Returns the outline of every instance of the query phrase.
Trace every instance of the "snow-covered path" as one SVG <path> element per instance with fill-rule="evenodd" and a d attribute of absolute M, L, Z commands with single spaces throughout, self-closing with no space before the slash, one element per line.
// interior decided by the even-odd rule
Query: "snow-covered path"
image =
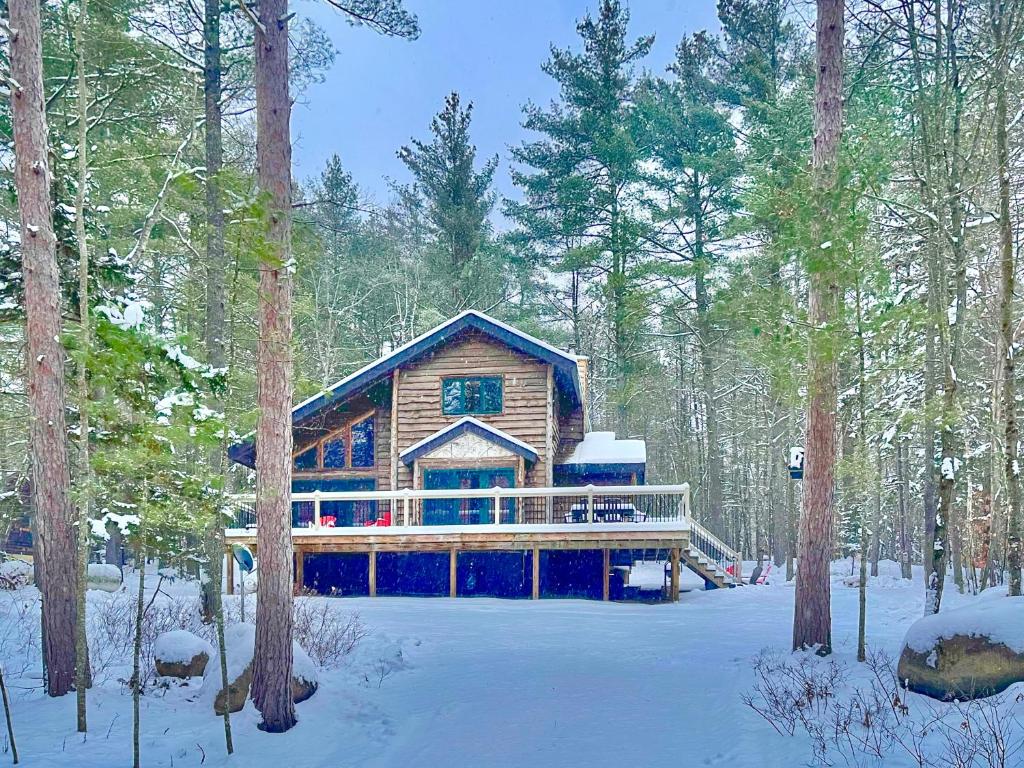
<path fill-rule="evenodd" d="M 321 691 L 298 707 L 299 725 L 285 735 L 265 735 L 256 729 L 258 717 L 251 704 L 233 719 L 237 755 L 230 761 L 223 756 L 222 722 L 193 700 L 195 688 L 174 688 L 146 696 L 143 710 L 144 766 L 244 765 L 248 767 L 399 766 L 507 767 L 697 765 L 786 766 L 807 764 L 807 744 L 779 736 L 741 701 L 754 682 L 751 661 L 762 648 L 788 649 L 792 616 L 793 585 L 778 584 L 765 587 L 686 593 L 678 604 L 650 605 L 551 600 L 538 602 L 485 599 L 346 599 L 332 603 L 359 614 L 370 632 L 347 670 L 323 673 Z M 92 731 L 85 743 L 74 732 L 74 697 L 52 702 L 35 692 L 16 696 L 16 725 L 25 766 L 117 766 L 130 764 L 131 699 L 112 681 L 90 695 Z M 923 588 L 885 576 L 873 582 L 869 597 L 870 645 L 895 654 L 908 625 L 921 614 Z M 836 658 L 854 664 L 858 591 L 835 581 L 833 601 Z M 381 677 L 378 659 L 393 656 L 399 646 L 406 665 Z M 951 593 L 950 604 L 969 599 Z"/>

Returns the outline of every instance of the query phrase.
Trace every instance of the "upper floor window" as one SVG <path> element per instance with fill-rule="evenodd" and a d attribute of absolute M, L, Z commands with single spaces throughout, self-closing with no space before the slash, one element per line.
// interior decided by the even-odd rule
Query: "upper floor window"
<path fill-rule="evenodd" d="M 374 414 L 370 415 L 330 435 L 317 444 L 296 455 L 293 460 L 294 469 L 304 471 L 371 468 L 375 463 Z"/>
<path fill-rule="evenodd" d="M 447 415 L 482 414 L 494 414 L 501 413 L 503 409 L 503 382 L 501 376 L 480 376 L 478 377 L 450 377 L 442 379 L 442 412 Z"/>

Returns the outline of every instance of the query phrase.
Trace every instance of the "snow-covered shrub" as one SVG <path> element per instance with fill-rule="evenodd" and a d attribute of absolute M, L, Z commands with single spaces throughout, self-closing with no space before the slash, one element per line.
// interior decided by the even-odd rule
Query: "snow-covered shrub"
<path fill-rule="evenodd" d="M 32 667 L 38 668 L 40 657 L 40 635 L 41 629 L 38 597 L 25 598 L 14 594 L 0 595 L 0 660 L 3 664 L 5 673 L 13 678 L 23 675 Z"/>
<path fill-rule="evenodd" d="M 357 614 L 344 612 L 333 601 L 300 597 L 293 602 L 294 638 L 318 666 L 328 668 L 340 666 L 368 632 Z"/>
<path fill-rule="evenodd" d="M 90 658 L 94 679 L 101 683 L 113 674 L 127 680 L 131 673 L 131 662 L 133 655 L 136 612 L 137 608 L 135 595 L 125 590 L 90 602 Z M 151 685 L 156 679 L 154 646 L 158 637 L 163 633 L 181 629 L 187 630 L 208 640 L 212 639 L 212 628 L 201 623 L 198 598 L 160 598 L 147 605 L 142 627 L 141 667 L 144 687 Z"/>
<path fill-rule="evenodd" d="M 1021 765 L 1024 758 L 1024 731 L 1011 706 L 1024 699 L 1006 694 L 979 700 L 941 704 L 908 692 L 900 686 L 892 660 L 884 654 L 870 654 L 866 664 L 857 668 L 858 680 L 848 666 L 805 653 L 786 655 L 764 652 L 756 659 L 754 691 L 743 700 L 781 735 L 793 736 L 800 732 L 810 738 L 815 765 L 864 767 L 887 765 L 896 755 L 907 764 L 925 768 L 1007 768 Z"/>
<path fill-rule="evenodd" d="M 32 584 L 33 580 L 33 566 L 23 560 L 12 559 L 0 562 L 0 589 L 7 590 L 15 590 Z"/>

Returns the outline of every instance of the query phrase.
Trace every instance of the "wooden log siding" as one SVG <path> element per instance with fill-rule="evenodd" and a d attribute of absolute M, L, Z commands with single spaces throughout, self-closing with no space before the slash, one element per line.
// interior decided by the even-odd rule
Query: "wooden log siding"
<path fill-rule="evenodd" d="M 475 417 L 531 445 L 538 454 L 538 461 L 526 474 L 524 487 L 545 487 L 549 460 L 546 449 L 548 364 L 516 352 L 480 334 L 468 335 L 439 349 L 431 356 L 415 362 L 400 371 L 397 404 L 397 449 L 401 451 L 460 419 L 462 415 L 444 415 L 441 408 L 441 381 L 445 377 L 499 375 L 503 377 L 503 411 L 498 414 L 475 415 Z M 400 463 L 398 470 L 398 488 L 413 488 L 413 478 L 410 468 Z"/>

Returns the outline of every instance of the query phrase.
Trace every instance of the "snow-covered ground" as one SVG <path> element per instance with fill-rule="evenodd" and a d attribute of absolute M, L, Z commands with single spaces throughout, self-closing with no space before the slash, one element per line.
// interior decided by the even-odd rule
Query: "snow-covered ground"
<path fill-rule="evenodd" d="M 515 601 L 479 598 L 457 600 L 400 598 L 314 600 L 344 614 L 356 612 L 369 632 L 340 669 L 320 671 L 321 690 L 297 708 L 299 725 L 287 734 L 271 735 L 257 731 L 258 716 L 251 703 L 232 719 L 237 754 L 230 760 L 224 756 L 222 721 L 198 698 L 198 684 L 151 689 L 142 702 L 142 753 L 144 766 L 340 767 L 345 766 L 561 767 L 584 766 L 728 765 L 737 768 L 806 765 L 811 757 L 806 740 L 780 736 L 742 701 L 754 684 L 752 660 L 763 648 L 789 649 L 794 588 L 777 577 L 770 586 L 684 593 L 677 604 L 623 604 L 573 600 Z M 130 658 L 110 660 L 89 697 L 89 737 L 75 734 L 74 695 L 56 701 L 42 696 L 36 665 L 26 666 L 29 645 L 17 641 L 38 624 L 33 587 L 0 594 L 0 645 L 12 690 L 16 733 L 24 766 L 130 766 L 132 721 L 130 696 L 124 683 Z M 907 627 L 922 614 L 923 594 L 919 571 L 914 584 L 900 580 L 894 564 L 884 564 L 884 572 L 869 588 L 869 646 L 897 655 Z M 856 668 L 857 589 L 843 585 L 850 563 L 837 564 L 833 592 L 835 659 Z M 90 592 L 91 609 L 100 617 L 105 602 L 126 597 Z M 951 608 L 986 598 L 960 596 L 951 585 L 944 602 Z M 180 581 L 164 588 L 176 596 L 192 594 L 195 586 Z M 636 578 L 659 580 L 660 568 Z M 894 757 L 886 766 L 911 765 Z"/>

